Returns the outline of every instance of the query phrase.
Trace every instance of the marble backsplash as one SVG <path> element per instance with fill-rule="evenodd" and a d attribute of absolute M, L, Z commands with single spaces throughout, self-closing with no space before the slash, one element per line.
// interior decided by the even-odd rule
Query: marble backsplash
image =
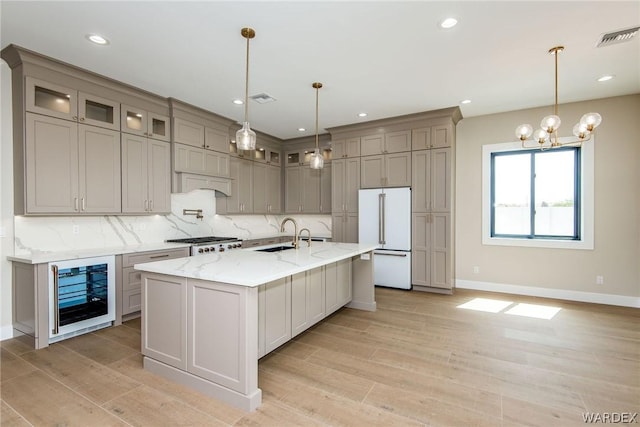
<path fill-rule="evenodd" d="M 118 247 L 128 245 L 162 242 L 167 239 L 204 236 L 221 236 L 248 239 L 271 236 L 280 234 L 289 235 L 293 234 L 292 224 L 287 224 L 286 233 L 280 233 L 280 223 L 285 216 L 293 216 L 301 228 L 306 227 L 310 229 L 312 236 L 331 237 L 331 215 L 215 215 L 216 201 L 213 190 L 195 190 L 189 193 L 171 194 L 172 213 L 168 215 L 134 216 L 97 216 L 33 217 L 15 216 L 15 255 L 47 251 L 63 251 L 84 249 Z M 183 215 L 183 209 L 202 209 L 204 218 L 198 219 L 192 215 Z"/>

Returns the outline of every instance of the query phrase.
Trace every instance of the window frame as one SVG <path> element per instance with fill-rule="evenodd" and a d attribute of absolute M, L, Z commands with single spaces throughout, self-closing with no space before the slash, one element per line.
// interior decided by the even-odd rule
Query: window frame
<path fill-rule="evenodd" d="M 574 240 L 554 238 L 520 238 L 491 236 L 491 209 L 492 205 L 491 194 L 491 153 L 510 151 L 527 151 L 531 149 L 522 149 L 520 141 L 482 145 L 482 245 L 533 247 L 567 249 L 594 250 L 594 181 L 595 135 L 591 140 L 582 144 L 579 166 L 580 170 L 579 197 L 580 202 L 579 221 L 579 238 Z"/>
<path fill-rule="evenodd" d="M 491 153 L 491 160 L 490 217 L 490 237 L 495 238 L 536 239 L 569 240 L 580 240 L 581 230 L 581 157 L 582 148 L 579 146 L 566 146 L 543 151 L 539 149 L 524 149 L 508 151 L 495 151 Z M 536 229 L 536 212 L 537 208 L 536 191 L 536 161 L 538 156 L 565 151 L 566 152 L 573 152 L 574 169 L 573 214 L 573 230 L 571 235 L 553 235 L 537 234 Z M 530 173 L 529 180 L 530 186 L 529 209 L 529 234 L 504 234 L 495 232 L 496 222 L 495 207 L 495 161 L 497 157 L 502 157 L 527 154 L 529 158 L 530 168 Z"/>

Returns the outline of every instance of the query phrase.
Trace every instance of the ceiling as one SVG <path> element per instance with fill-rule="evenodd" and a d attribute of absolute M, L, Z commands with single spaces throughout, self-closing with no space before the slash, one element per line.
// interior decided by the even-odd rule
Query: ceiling
<path fill-rule="evenodd" d="M 0 1 L 1 47 L 12 43 L 167 97 L 171 96 L 237 121 L 242 121 L 244 106 L 232 104 L 234 99 L 244 98 L 245 41 L 239 29 L 250 25 L 257 33 L 251 43 L 249 96 L 265 92 L 278 100 L 264 105 L 249 101 L 251 127 L 285 140 L 315 134 L 315 91 L 310 84 L 317 80 L 325 85 L 319 92 L 320 133 L 325 128 L 460 105 L 463 116 L 467 117 L 554 104 L 554 65 L 547 49 L 562 43 L 566 48 L 559 58 L 559 103 L 640 93 L 640 35 L 628 42 L 596 49 L 600 34 L 640 25 L 640 1 L 617 2 L 611 1 L 473 1 L 463 2 L 403 1 L 313 2 L 308 1 L 100 2 L 14 2 Z M 88 33 L 98 33 L 111 40 L 108 46 L 93 45 L 84 38 Z M 448 30 L 441 29 L 437 23 L 449 15 L 458 19 L 458 25 Z M 595 80 L 606 73 L 616 77 L 602 84 Z M 471 104 L 459 105 L 463 99 L 471 99 Z M 358 118 L 360 111 L 369 113 L 366 118 Z"/>

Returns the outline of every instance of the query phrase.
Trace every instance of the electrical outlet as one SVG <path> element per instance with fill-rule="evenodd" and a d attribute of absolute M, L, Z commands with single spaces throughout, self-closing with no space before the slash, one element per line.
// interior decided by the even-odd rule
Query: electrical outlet
<path fill-rule="evenodd" d="M 73 225 L 72 228 L 72 233 L 75 234 L 79 234 L 80 232 L 79 226 L 77 225 Z"/>
<path fill-rule="evenodd" d="M 475 274 L 479 274 L 480 271 L 479 266 L 474 266 L 473 269 L 473 273 Z"/>
<path fill-rule="evenodd" d="M 604 277 L 600 275 L 596 276 L 596 284 L 601 285 L 605 284 L 604 283 Z"/>

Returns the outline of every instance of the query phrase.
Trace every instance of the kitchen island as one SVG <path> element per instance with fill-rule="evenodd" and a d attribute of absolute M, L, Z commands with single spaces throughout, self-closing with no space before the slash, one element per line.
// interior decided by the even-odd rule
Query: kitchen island
<path fill-rule="evenodd" d="M 136 270 L 142 270 L 142 348 L 145 369 L 246 410 L 253 411 L 261 404 L 261 391 L 258 386 L 258 359 L 345 305 L 352 308 L 372 311 L 376 309 L 373 278 L 373 245 L 315 242 L 309 247 L 303 243 L 300 248 L 271 252 L 255 250 L 238 250 L 135 265 Z"/>

